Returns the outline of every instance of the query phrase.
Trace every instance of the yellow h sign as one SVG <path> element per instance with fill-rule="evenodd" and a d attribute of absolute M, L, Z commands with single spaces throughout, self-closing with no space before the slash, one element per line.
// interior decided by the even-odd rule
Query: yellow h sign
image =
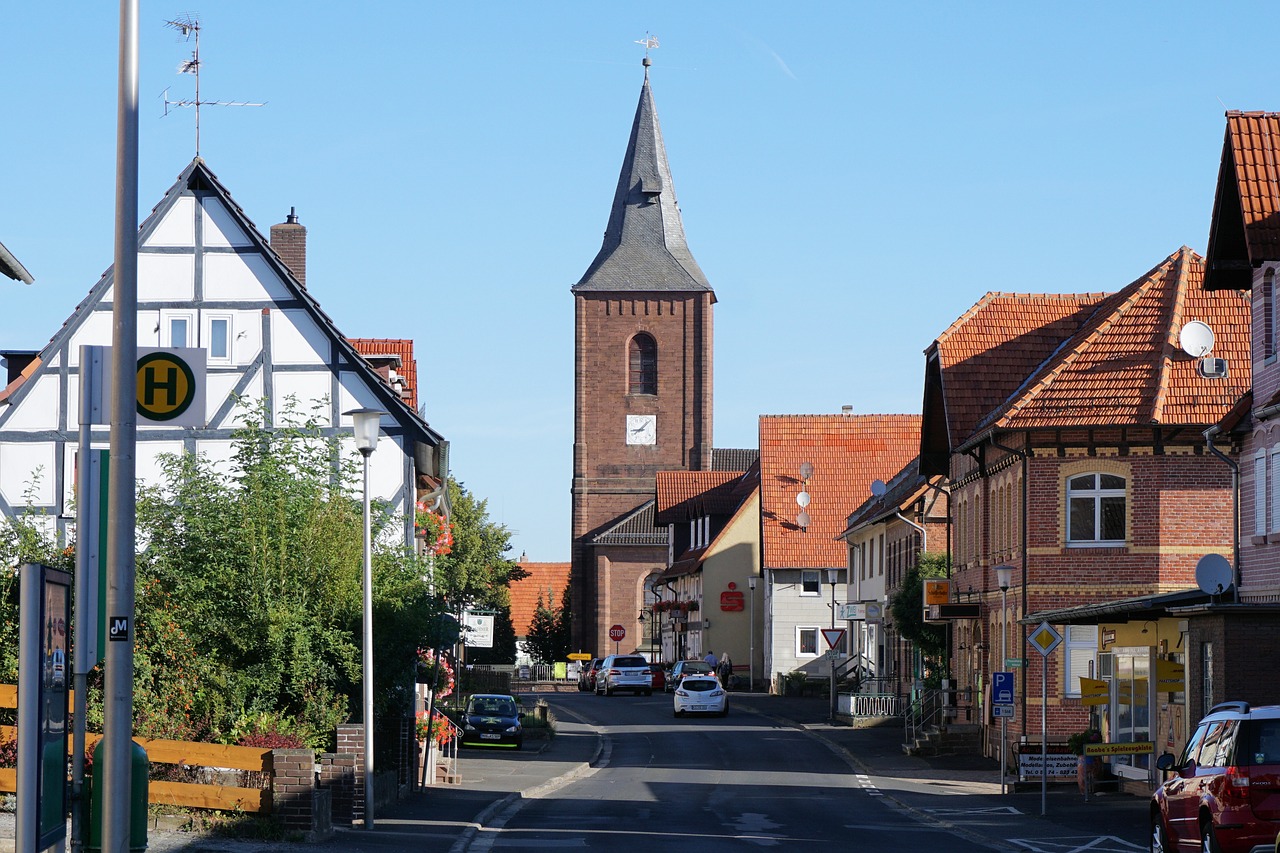
<path fill-rule="evenodd" d="M 171 352 L 151 352 L 139 358 L 136 377 L 137 385 L 137 410 L 139 415 L 154 421 L 169 421 L 179 417 L 191 406 L 197 391 L 197 383 L 191 368 L 184 360 Z"/>

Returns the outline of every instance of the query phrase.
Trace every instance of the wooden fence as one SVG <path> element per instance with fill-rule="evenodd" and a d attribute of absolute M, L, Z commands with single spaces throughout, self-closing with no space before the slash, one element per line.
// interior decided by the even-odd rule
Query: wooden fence
<path fill-rule="evenodd" d="M 199 767 L 215 770 L 249 771 L 261 774 L 262 783 L 268 787 L 251 788 L 229 785 L 151 780 L 148 787 L 150 803 L 266 814 L 271 811 L 272 793 L 269 785 L 272 771 L 272 753 L 270 749 L 217 744 L 135 738 L 144 749 L 152 765 L 165 764 L 186 768 Z M 0 708 L 17 708 L 17 690 L 15 685 L 0 684 Z M 0 792 L 16 792 L 16 769 L 0 767 Z M 0 726 L 0 742 L 15 738 L 15 728 L 11 726 Z M 91 733 L 86 735 L 86 746 L 90 750 L 103 736 Z"/>

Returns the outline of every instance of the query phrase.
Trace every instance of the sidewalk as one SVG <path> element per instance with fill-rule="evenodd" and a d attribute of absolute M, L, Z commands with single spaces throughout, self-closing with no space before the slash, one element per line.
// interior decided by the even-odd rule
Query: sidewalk
<path fill-rule="evenodd" d="M 1023 851 L 1030 849 L 1023 839 L 1112 836 L 1132 844 L 1090 849 L 1148 849 L 1148 800 L 1144 797 L 1108 792 L 1094 794 L 1087 803 L 1074 784 L 1055 783 L 1048 785 L 1042 801 L 1041 787 L 1035 784 L 1015 793 L 1000 794 L 999 761 L 979 756 L 910 756 L 903 753 L 904 731 L 901 720 L 859 727 L 829 724 L 829 700 L 733 692 L 731 699 L 733 709 L 754 712 L 802 729 L 825 741 L 855 768 L 868 775 L 923 782 L 936 781 L 948 791 L 972 795 L 968 808 L 939 819 L 934 811 L 920 808 L 921 798 L 887 791 L 883 795 L 926 819 L 953 825 L 961 833 L 1005 849 Z M 1017 810 L 1001 826 L 1001 838 L 993 837 L 989 814 L 1010 809 Z M 973 814 L 988 813 L 980 828 L 965 825 L 963 811 Z M 1016 836 L 1021 840 L 1017 846 L 999 843 Z"/>

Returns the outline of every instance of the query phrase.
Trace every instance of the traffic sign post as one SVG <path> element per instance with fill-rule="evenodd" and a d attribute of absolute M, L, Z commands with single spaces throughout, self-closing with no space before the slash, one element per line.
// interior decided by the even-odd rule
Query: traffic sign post
<path fill-rule="evenodd" d="M 615 642 L 615 654 L 619 653 L 618 643 L 626 637 L 626 628 L 620 624 L 614 624 L 609 630 L 608 635 L 609 639 Z"/>
<path fill-rule="evenodd" d="M 1042 655 L 1042 712 L 1041 733 L 1042 755 L 1042 796 L 1041 817 L 1047 813 L 1047 780 L 1048 772 L 1047 749 L 1047 656 L 1062 643 L 1063 637 L 1048 623 L 1043 620 L 1031 634 L 1027 641 Z"/>

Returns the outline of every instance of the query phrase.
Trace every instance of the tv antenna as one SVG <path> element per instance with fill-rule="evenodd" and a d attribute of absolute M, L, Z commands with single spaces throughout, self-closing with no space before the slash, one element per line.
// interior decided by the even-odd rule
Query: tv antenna
<path fill-rule="evenodd" d="M 164 115 L 168 116 L 170 108 L 193 107 L 195 112 L 195 154 L 199 157 L 200 149 L 200 106 L 245 106 L 252 107 L 265 106 L 265 102 L 225 101 L 202 100 L 200 94 L 200 38 L 201 24 L 195 15 L 189 13 L 165 22 L 165 26 L 177 30 L 185 41 L 194 39 L 192 57 L 180 63 L 177 70 L 179 74 L 192 74 L 195 78 L 195 99 L 169 100 L 167 87 L 162 94 L 164 105 Z"/>

